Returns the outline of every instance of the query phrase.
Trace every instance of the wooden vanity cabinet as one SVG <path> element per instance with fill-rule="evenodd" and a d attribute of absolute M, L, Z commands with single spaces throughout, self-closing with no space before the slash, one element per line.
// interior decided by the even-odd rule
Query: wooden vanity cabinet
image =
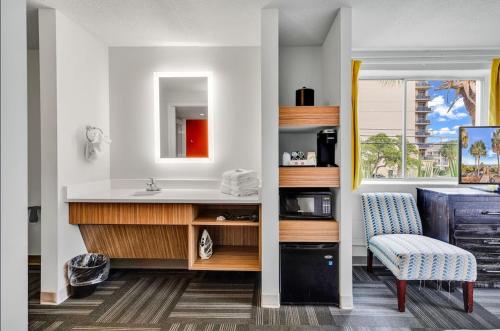
<path fill-rule="evenodd" d="M 129 203 L 82 203 L 70 202 L 69 207 L 69 223 L 78 225 L 88 252 L 100 252 L 116 259 L 161 259 L 186 260 L 189 270 L 261 271 L 261 228 L 260 205 L 211 204 Z M 198 241 L 203 229 L 207 229 L 214 243 L 213 254 L 209 260 L 203 260 L 198 257 Z M 255 213 L 260 216 L 258 221 L 217 221 L 216 216 L 225 212 L 234 213 Z"/>

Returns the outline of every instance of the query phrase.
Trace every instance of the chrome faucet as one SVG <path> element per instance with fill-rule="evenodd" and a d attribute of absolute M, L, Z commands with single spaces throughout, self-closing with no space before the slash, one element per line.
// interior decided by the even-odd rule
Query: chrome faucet
<path fill-rule="evenodd" d="M 145 184 L 147 185 L 146 190 L 147 191 L 159 191 L 161 190 L 157 185 L 155 182 L 154 178 L 149 178 L 150 182 Z"/>

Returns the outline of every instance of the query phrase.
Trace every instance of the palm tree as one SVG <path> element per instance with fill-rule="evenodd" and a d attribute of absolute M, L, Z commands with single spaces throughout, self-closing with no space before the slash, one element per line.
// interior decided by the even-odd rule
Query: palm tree
<path fill-rule="evenodd" d="M 460 131 L 461 143 L 462 146 L 461 147 L 465 149 L 468 147 L 468 137 L 467 130 L 464 128 L 463 127 Z"/>
<path fill-rule="evenodd" d="M 471 146 L 469 150 L 470 154 L 475 157 L 476 164 L 476 168 L 477 176 L 479 176 L 480 158 L 486 156 L 487 154 L 486 147 L 484 141 L 480 140 L 475 142 L 471 145 Z"/>
<path fill-rule="evenodd" d="M 471 119 L 473 125 L 475 125 L 476 109 L 476 81 L 472 80 L 448 80 L 446 81 L 434 90 L 448 90 L 448 92 L 453 89 L 455 92 L 455 97 L 448 109 L 448 113 L 459 99 L 463 98 L 465 108 L 469 115 Z"/>
<path fill-rule="evenodd" d="M 497 175 L 500 175 L 500 129 L 497 129 L 492 135 L 491 142 L 492 144 L 492 148 L 493 152 L 497 154 Z"/>
<path fill-rule="evenodd" d="M 448 161 L 448 169 L 449 175 L 453 177 L 457 176 L 458 172 L 457 162 L 458 150 L 458 146 L 456 141 L 448 141 L 450 142 L 446 142 L 441 146 L 440 150 L 440 154 Z"/>

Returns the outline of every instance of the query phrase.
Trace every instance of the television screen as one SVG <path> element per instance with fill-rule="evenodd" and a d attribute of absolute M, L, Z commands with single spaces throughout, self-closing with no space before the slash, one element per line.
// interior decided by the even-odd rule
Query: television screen
<path fill-rule="evenodd" d="M 479 126 L 477 127 L 460 127 L 459 141 L 460 159 L 460 165 L 459 182 L 462 184 L 500 184 L 500 126 Z"/>

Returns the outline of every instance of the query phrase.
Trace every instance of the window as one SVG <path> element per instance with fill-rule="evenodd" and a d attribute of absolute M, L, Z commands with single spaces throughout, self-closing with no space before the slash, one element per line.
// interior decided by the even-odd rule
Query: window
<path fill-rule="evenodd" d="M 422 80 L 390 79 L 388 80 L 360 80 L 358 98 L 359 120 L 359 130 L 361 142 L 361 159 L 362 175 L 364 179 L 385 178 L 450 178 L 458 176 L 458 126 L 475 125 L 476 117 L 476 80 Z"/>

